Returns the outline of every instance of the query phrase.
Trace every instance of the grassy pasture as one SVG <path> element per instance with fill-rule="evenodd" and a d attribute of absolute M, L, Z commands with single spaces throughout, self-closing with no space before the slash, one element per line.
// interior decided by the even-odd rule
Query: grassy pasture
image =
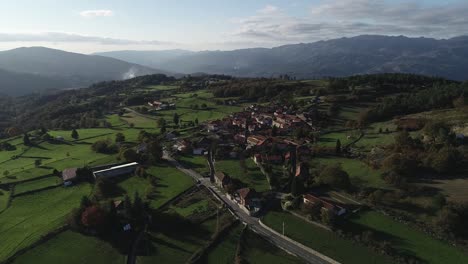
<path fill-rule="evenodd" d="M 90 236 L 86 236 L 76 232 L 70 231 L 66 231 L 61 233 L 44 243 L 30 250 L 16 258 L 13 262 L 13 264 L 19 264 L 36 263 L 43 264 L 52 263 L 60 263 L 79 264 L 83 263 L 96 264 L 111 264 L 118 263 L 120 264 L 125 262 L 126 256 L 122 255 L 109 244 L 94 237 Z"/>
<path fill-rule="evenodd" d="M 400 252 L 412 255 L 420 259 L 425 263 L 468 263 L 468 255 L 465 254 L 460 250 L 441 241 L 435 239 L 424 233 L 407 226 L 379 213 L 373 211 L 369 211 L 360 214 L 351 220 L 354 223 L 366 229 L 370 229 L 380 233 L 380 235 L 387 237 Z"/>
<path fill-rule="evenodd" d="M 380 188 L 387 188 L 389 187 L 383 180 L 380 175 L 382 171 L 372 169 L 366 164 L 361 161 L 354 159 L 341 158 L 335 157 L 330 157 L 328 158 L 324 157 L 313 159 L 313 163 L 319 163 L 323 165 L 334 164 L 340 164 L 345 171 L 349 174 L 351 180 L 354 184 Z"/>
<path fill-rule="evenodd" d="M 13 199 L 11 206 L 0 214 L 0 236 L 3 240 L 0 244 L 0 263 L 17 251 L 35 242 L 43 236 L 63 225 L 66 217 L 73 207 L 78 206 L 82 196 L 89 195 L 91 191 L 91 186 L 86 184 L 83 184 L 68 188 L 57 188 L 28 195 L 21 196 Z"/>
<path fill-rule="evenodd" d="M 468 202 L 468 179 L 462 178 L 457 179 L 434 180 L 422 184 L 424 185 L 436 188 L 441 190 L 444 195 L 446 196 L 449 201 L 464 203 L 464 202 Z"/>
<path fill-rule="evenodd" d="M 142 256 L 138 256 L 137 261 L 138 264 L 155 263 L 184 263 L 196 252 L 208 243 L 216 230 L 216 218 L 212 217 L 200 223 L 194 223 L 179 215 L 175 216 L 170 214 L 160 216 L 159 229 L 150 231 L 147 235 L 148 244 L 145 248 L 150 252 Z M 220 216 L 220 223 L 231 220 L 232 216 L 227 213 L 222 213 Z M 168 212 L 174 212 L 174 208 L 170 208 Z"/>
<path fill-rule="evenodd" d="M 10 194 L 10 190 L 0 189 L 1 194 L 0 195 L 0 212 L 2 212 L 6 208 Z"/>
<path fill-rule="evenodd" d="M 235 256 L 237 248 L 237 245 L 241 236 L 241 233 L 244 226 L 240 224 L 238 224 L 230 230 L 225 237 L 214 246 L 210 249 L 200 262 L 200 263 L 225 264 L 229 264 L 234 263 Z"/>
<path fill-rule="evenodd" d="M 154 208 L 158 208 L 165 203 L 171 199 L 189 188 L 194 185 L 193 179 L 181 172 L 175 168 L 164 164 L 159 165 L 150 167 L 147 171 L 152 177 L 156 177 L 158 181 L 156 188 L 157 192 L 157 199 L 151 201 L 151 206 Z"/>
<path fill-rule="evenodd" d="M 53 176 L 49 177 L 36 180 L 30 181 L 15 185 L 15 188 L 14 195 L 18 195 L 27 192 L 41 189 L 53 186 L 61 185 L 62 181 L 59 177 Z"/>
<path fill-rule="evenodd" d="M 365 247 L 357 244 L 350 240 L 346 240 L 331 232 L 315 226 L 307 222 L 288 213 L 277 211 L 271 211 L 261 220 L 267 225 L 279 232 L 282 232 L 283 221 L 285 224 L 285 235 L 305 245 L 342 263 L 356 264 L 377 263 L 392 263 L 389 259 L 376 253 Z"/>
<path fill-rule="evenodd" d="M 302 260 L 278 248 L 261 237 L 254 232 L 247 228 L 243 234 L 242 257 L 250 263 L 258 263 L 267 264 L 272 263 L 293 264 L 304 263 Z"/>

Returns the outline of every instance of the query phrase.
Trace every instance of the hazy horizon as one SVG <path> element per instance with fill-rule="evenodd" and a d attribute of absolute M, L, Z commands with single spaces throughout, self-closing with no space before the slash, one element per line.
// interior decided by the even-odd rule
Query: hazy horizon
<path fill-rule="evenodd" d="M 258 47 L 269 48 L 286 44 L 307 43 L 323 40 L 361 35 L 383 35 L 436 38 L 441 39 L 464 35 L 468 32 L 468 3 L 461 0 L 446 1 L 442 4 L 434 0 L 390 1 L 386 0 L 353 0 L 273 1 L 243 1 L 234 3 L 227 1 L 208 1 L 200 2 L 189 0 L 181 2 L 140 0 L 130 2 L 122 0 L 84 1 L 62 1 L 58 3 L 52 0 L 36 1 L 20 0 L 3 4 L 0 19 L 3 25 L 16 25 L 0 28 L 0 51 L 23 47 L 40 46 L 87 54 L 98 52 L 121 50 L 157 50 L 182 49 L 195 51 L 208 50 L 228 50 Z"/>

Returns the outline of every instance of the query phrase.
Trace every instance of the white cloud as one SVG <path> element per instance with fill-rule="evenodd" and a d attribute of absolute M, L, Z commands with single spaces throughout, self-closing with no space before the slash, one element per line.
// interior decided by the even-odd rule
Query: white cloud
<path fill-rule="evenodd" d="M 44 32 L 42 33 L 0 33 L 0 42 L 40 42 L 63 43 L 95 43 L 105 45 L 162 45 L 175 44 L 175 43 L 153 40 L 136 40 L 122 39 L 103 37 L 82 35 L 73 33 L 55 32 Z"/>
<path fill-rule="evenodd" d="M 268 5 L 258 11 L 259 13 L 264 14 L 269 14 L 277 12 L 280 9 L 276 6 L 270 5 Z"/>
<path fill-rule="evenodd" d="M 247 41 L 265 41 L 277 44 L 314 41 L 333 38 L 354 36 L 364 34 L 423 36 L 439 38 L 447 38 L 460 35 L 466 35 L 468 31 L 468 3 L 441 4 L 436 6 L 429 6 L 420 4 L 414 0 L 397 3 L 381 0 L 328 0 L 310 8 L 308 15 L 304 17 L 295 17 L 274 6 L 268 6 L 260 10 L 253 16 L 242 18 L 236 20 L 237 28 L 232 34 L 235 39 Z"/>
<path fill-rule="evenodd" d="M 93 17 L 110 17 L 114 15 L 113 11 L 111 10 L 86 10 L 81 12 L 80 11 L 80 16 L 88 18 Z"/>

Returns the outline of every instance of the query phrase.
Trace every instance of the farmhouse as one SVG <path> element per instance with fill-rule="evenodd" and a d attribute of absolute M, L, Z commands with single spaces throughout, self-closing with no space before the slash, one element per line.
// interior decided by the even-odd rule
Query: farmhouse
<path fill-rule="evenodd" d="M 77 170 L 77 168 L 69 168 L 62 171 L 62 177 L 64 184 L 64 185 L 68 186 L 68 185 L 72 184 L 72 182 L 76 180 L 77 176 L 76 172 Z"/>
<path fill-rule="evenodd" d="M 248 188 L 244 188 L 237 190 L 238 199 L 238 203 L 240 204 L 242 209 L 244 209 L 247 213 L 251 215 L 255 214 L 259 212 L 261 208 L 261 203 L 257 193 L 254 189 Z"/>
<path fill-rule="evenodd" d="M 229 176 L 222 172 L 216 172 L 215 175 L 215 183 L 219 185 L 220 187 L 225 188 L 230 182 L 231 178 Z"/>
<path fill-rule="evenodd" d="M 303 195 L 303 200 L 304 204 L 312 204 L 312 205 L 316 204 L 320 204 L 322 208 L 322 209 L 330 211 L 339 216 L 344 214 L 346 213 L 346 209 L 338 205 L 331 203 L 331 202 L 313 195 L 311 194 L 307 194 Z"/>
<path fill-rule="evenodd" d="M 115 166 L 109 168 L 96 171 L 93 172 L 93 174 L 96 179 L 99 178 L 104 177 L 104 178 L 120 176 L 128 174 L 133 173 L 138 165 L 138 163 L 136 162 L 131 162 L 133 163 L 129 163 Z"/>

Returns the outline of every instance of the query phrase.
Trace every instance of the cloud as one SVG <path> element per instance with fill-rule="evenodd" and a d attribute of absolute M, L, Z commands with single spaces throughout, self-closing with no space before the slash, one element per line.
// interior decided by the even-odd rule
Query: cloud
<path fill-rule="evenodd" d="M 174 44 L 176 43 L 162 41 L 152 40 L 138 40 L 120 39 L 104 37 L 82 35 L 78 34 L 71 33 L 55 32 L 45 32 L 43 33 L 0 33 L 0 42 L 40 42 L 63 43 L 96 43 L 104 45 L 163 45 Z"/>
<path fill-rule="evenodd" d="M 277 12 L 280 9 L 276 6 L 270 5 L 268 5 L 258 11 L 260 13 L 265 14 L 269 14 Z"/>
<path fill-rule="evenodd" d="M 255 15 L 248 17 L 236 19 L 237 28 L 231 35 L 236 39 L 248 41 L 263 41 L 280 44 L 284 43 L 307 42 L 340 37 L 354 36 L 364 34 L 423 36 L 439 38 L 447 38 L 468 33 L 468 2 L 434 5 L 430 6 L 421 4 L 414 0 L 397 3 L 381 0 L 328 0 L 310 8 L 307 17 L 295 17 L 274 6 L 269 6 L 257 11 Z"/>
<path fill-rule="evenodd" d="M 96 17 L 110 17 L 114 15 L 113 11 L 111 10 L 86 10 L 81 12 L 80 11 L 80 16 L 87 18 Z"/>

